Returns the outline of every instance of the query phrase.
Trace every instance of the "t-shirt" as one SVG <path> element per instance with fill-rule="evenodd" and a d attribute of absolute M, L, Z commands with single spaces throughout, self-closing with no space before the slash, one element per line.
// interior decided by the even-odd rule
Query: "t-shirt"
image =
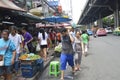
<path fill-rule="evenodd" d="M 25 43 L 32 39 L 32 35 L 30 33 L 26 32 L 27 33 L 23 35 L 24 39 L 24 43 Z"/>
<path fill-rule="evenodd" d="M 45 32 L 45 39 L 43 39 L 42 33 L 39 33 L 38 35 L 38 39 L 40 39 L 40 45 L 47 45 L 48 34 Z"/>
<path fill-rule="evenodd" d="M 61 40 L 61 33 L 57 33 L 57 40 Z"/>
<path fill-rule="evenodd" d="M 82 51 L 81 42 L 81 38 L 79 38 L 75 37 L 75 52 L 81 52 Z"/>
<path fill-rule="evenodd" d="M 56 34 L 51 32 L 49 35 L 50 35 L 50 39 L 53 40 L 55 40 Z"/>
<path fill-rule="evenodd" d="M 20 52 L 20 45 L 22 42 L 21 35 L 17 34 L 14 36 L 10 34 L 9 36 L 9 40 L 10 39 L 14 42 L 16 49 L 17 54 L 21 53 Z"/>
<path fill-rule="evenodd" d="M 0 55 L 4 55 L 4 61 L 6 62 L 4 64 L 5 66 L 10 66 L 10 65 L 13 65 L 11 64 L 12 58 L 13 57 L 13 51 L 15 51 L 16 49 L 14 43 L 11 40 L 6 41 L 4 39 L 0 39 Z M 6 50 L 8 48 L 7 53 Z M 9 47 L 8 47 L 9 44 Z M 5 52 L 6 52 L 6 53 Z"/>
<path fill-rule="evenodd" d="M 83 34 L 81 35 L 82 41 L 83 43 L 87 44 L 89 41 L 89 36 L 87 34 Z"/>
<path fill-rule="evenodd" d="M 74 53 L 71 41 L 69 35 L 65 35 L 67 36 L 62 36 L 62 40 L 61 38 L 62 44 L 62 53 L 67 54 L 73 54 Z"/>

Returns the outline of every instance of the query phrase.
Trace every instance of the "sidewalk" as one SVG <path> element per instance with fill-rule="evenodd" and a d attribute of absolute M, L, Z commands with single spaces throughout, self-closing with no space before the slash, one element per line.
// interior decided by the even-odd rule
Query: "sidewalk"
<path fill-rule="evenodd" d="M 18 77 L 14 77 L 14 79 L 12 80 L 38 80 L 40 76 L 42 73 L 43 72 L 38 72 L 34 77 L 30 78 L 23 78 L 22 76 Z M 48 51 L 49 55 L 48 53 L 49 59 L 47 62 L 44 62 L 44 68 L 43 73 L 44 71 L 52 60 L 54 59 L 54 56 L 50 56 L 54 53 L 54 50 L 52 49 Z M 0 78 L 0 80 L 1 80 L 1 79 Z"/>
<path fill-rule="evenodd" d="M 60 73 L 58 77 L 56 77 L 53 75 L 50 76 L 48 73 L 49 73 L 49 67 L 47 67 L 44 71 L 43 73 L 38 80 L 60 80 Z M 80 74 L 80 72 L 76 72 L 76 75 L 73 75 L 72 72 L 71 67 L 67 65 L 67 70 L 65 72 L 65 80 L 80 80 L 75 78 Z M 54 58 L 53 61 L 59 61 L 60 58 Z"/>

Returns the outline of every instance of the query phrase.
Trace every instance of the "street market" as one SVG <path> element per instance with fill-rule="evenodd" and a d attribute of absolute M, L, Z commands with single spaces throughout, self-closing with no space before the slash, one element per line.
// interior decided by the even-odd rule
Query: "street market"
<path fill-rule="evenodd" d="M 120 71 L 119 69 L 120 63 L 118 62 L 120 58 L 118 57 L 120 56 L 119 51 L 120 45 L 119 41 L 120 37 L 120 23 L 119 19 L 120 5 L 120 1 L 118 0 L 61 0 L 0 0 L 0 80 L 120 80 L 119 75 Z"/>

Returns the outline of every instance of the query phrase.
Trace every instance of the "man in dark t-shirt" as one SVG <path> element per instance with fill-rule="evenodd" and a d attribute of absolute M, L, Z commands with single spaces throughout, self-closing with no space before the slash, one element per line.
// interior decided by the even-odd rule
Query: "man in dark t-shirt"
<path fill-rule="evenodd" d="M 74 61 L 73 56 L 74 52 L 73 49 L 72 44 L 74 41 L 74 39 L 71 34 L 70 36 L 67 31 L 67 29 L 63 28 L 61 32 L 62 34 L 62 40 L 61 38 L 62 44 L 62 51 L 60 59 L 61 67 L 61 80 L 64 80 L 64 72 L 66 69 L 67 62 L 72 68 L 72 71 L 75 72 L 74 67 L 74 63 L 73 59 Z"/>

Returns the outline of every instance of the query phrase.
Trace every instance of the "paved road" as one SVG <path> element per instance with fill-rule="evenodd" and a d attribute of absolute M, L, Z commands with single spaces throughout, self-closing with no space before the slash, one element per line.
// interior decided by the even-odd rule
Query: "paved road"
<path fill-rule="evenodd" d="M 74 80 L 120 80 L 120 37 L 116 36 L 109 35 L 109 36 L 95 38 L 91 38 L 90 44 L 89 55 L 86 57 L 83 56 L 82 61 L 82 69 L 79 73 L 78 71 L 74 77 Z M 41 76 L 39 80 L 59 80 L 59 77 L 57 78 L 52 77 L 48 76 L 48 67 L 44 72 L 42 76 Z M 67 72 L 66 70 L 66 75 L 69 74 L 70 74 L 70 68 L 68 68 Z M 65 79 L 68 80 L 72 80 L 70 79 Z"/>

